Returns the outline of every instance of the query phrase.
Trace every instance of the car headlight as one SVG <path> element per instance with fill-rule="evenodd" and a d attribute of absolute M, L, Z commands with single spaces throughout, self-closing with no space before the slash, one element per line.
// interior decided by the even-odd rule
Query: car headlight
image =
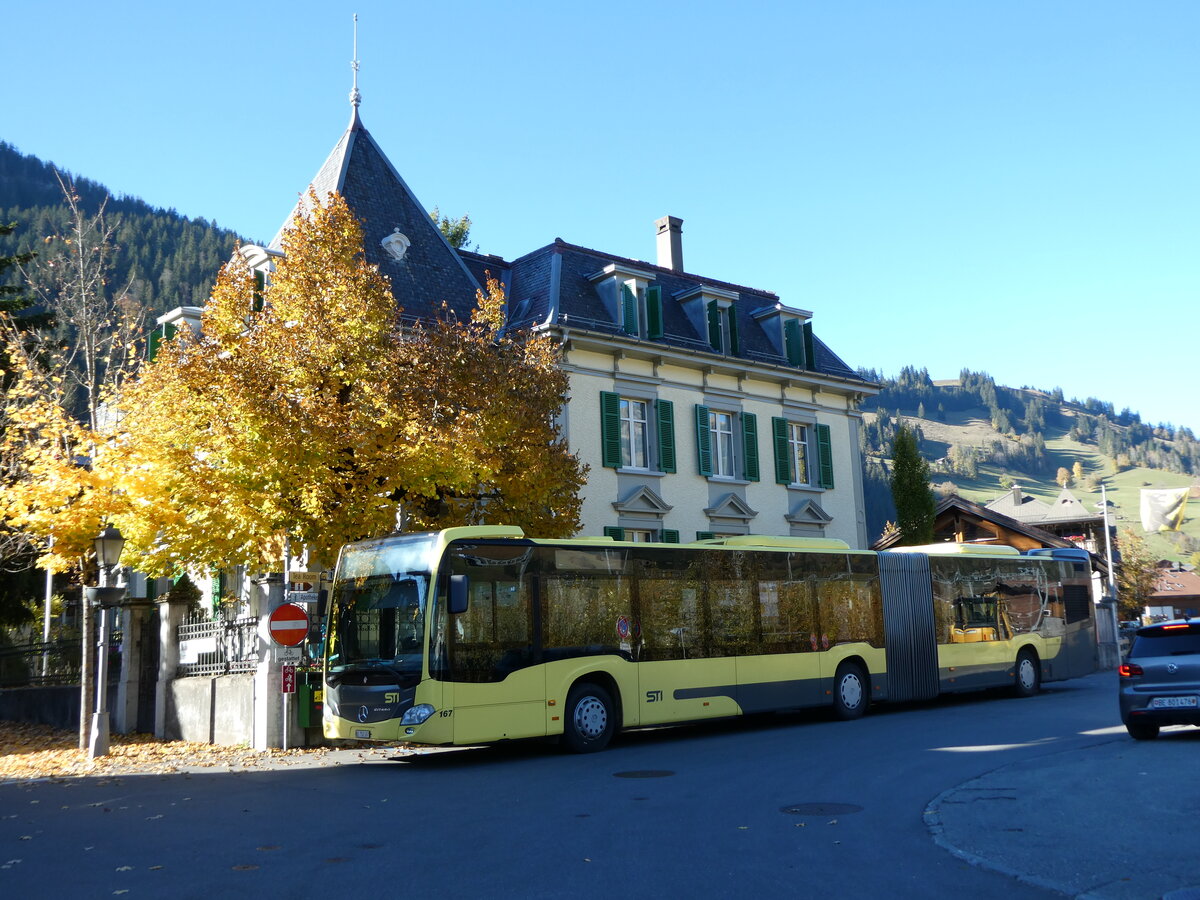
<path fill-rule="evenodd" d="M 429 704 L 418 704 L 405 712 L 401 721 L 401 725 L 419 725 L 423 723 L 434 714 L 435 710 L 433 706 Z"/>

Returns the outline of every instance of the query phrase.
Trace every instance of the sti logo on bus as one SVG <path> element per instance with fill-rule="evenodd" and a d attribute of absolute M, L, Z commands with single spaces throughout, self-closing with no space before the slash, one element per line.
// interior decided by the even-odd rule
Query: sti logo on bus
<path fill-rule="evenodd" d="M 385 692 L 385 703 L 399 703 L 400 699 L 400 692 Z"/>
<path fill-rule="evenodd" d="M 657 702 L 661 702 L 663 699 L 663 692 L 660 690 L 651 690 L 646 692 L 646 702 L 650 703 Z"/>

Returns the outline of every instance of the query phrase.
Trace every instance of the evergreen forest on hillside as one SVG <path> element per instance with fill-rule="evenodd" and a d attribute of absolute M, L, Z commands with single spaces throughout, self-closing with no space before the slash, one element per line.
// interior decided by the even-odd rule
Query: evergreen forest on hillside
<path fill-rule="evenodd" d="M 864 422 L 859 436 L 864 465 L 868 529 L 872 540 L 895 515 L 889 488 L 890 456 L 897 429 L 902 422 L 915 432 L 922 456 L 929 461 L 935 488 L 940 495 L 953 493 L 984 504 L 1017 484 L 1049 502 L 1063 485 L 1070 488 L 1089 508 L 1096 509 L 1102 482 L 1125 524 L 1135 525 L 1138 518 L 1138 490 L 1143 487 L 1176 487 L 1196 484 L 1200 471 L 1200 443 L 1189 428 L 1144 423 L 1137 413 L 1094 398 L 1065 398 L 1061 389 L 1011 388 L 999 385 L 988 374 L 964 369 L 956 380 L 934 382 L 926 369 L 906 366 L 895 379 L 865 368 L 859 374 L 881 385 L 881 392 L 863 404 Z M 1159 555 L 1187 555 L 1200 549 L 1200 517 L 1192 515 L 1179 535 L 1153 537 Z"/>
<path fill-rule="evenodd" d="M 173 210 L 155 208 L 138 199 L 126 196 L 109 198 L 106 209 L 108 219 L 119 224 L 115 237 L 119 251 L 114 258 L 113 280 L 115 285 L 129 285 L 131 298 L 155 316 L 178 306 L 202 306 L 208 298 L 219 267 L 227 261 L 239 236 L 203 219 L 187 219 Z M 0 236 L 0 257 L 39 250 L 54 236 L 68 232 L 69 212 L 53 165 L 22 153 L 10 144 L 0 141 L 0 224 L 16 223 L 13 234 Z M 95 214 L 109 193 L 102 185 L 88 179 L 62 173 L 64 181 L 72 182 L 85 212 Z M 19 284 L 20 274 L 14 270 L 4 273 L 9 284 Z"/>

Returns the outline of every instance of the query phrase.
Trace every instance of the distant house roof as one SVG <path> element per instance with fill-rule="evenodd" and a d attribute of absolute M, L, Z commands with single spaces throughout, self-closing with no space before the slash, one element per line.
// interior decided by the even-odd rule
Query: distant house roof
<path fill-rule="evenodd" d="M 1160 569 L 1154 592 L 1149 597 L 1149 605 L 1160 605 L 1188 603 L 1200 603 L 1200 575 L 1193 571 L 1185 571 L 1178 568 Z"/>
<path fill-rule="evenodd" d="M 1005 531 L 1024 537 L 1029 541 L 1045 548 L 1075 548 L 1075 543 L 1045 530 L 1000 513 L 988 506 L 982 506 L 956 494 L 952 494 L 939 501 L 935 507 L 935 533 L 939 539 L 952 540 L 952 536 L 961 526 L 960 520 L 965 519 L 978 523 L 988 523 L 998 526 Z M 899 544 L 901 536 L 894 532 L 881 538 L 872 545 L 872 550 L 885 550 Z M 1004 543 L 999 537 L 981 540 L 980 543 Z"/>
<path fill-rule="evenodd" d="M 1065 486 L 1052 504 L 1047 504 L 1031 496 L 1025 495 L 1019 485 L 1014 485 L 1009 492 L 987 503 L 987 509 L 1025 523 L 1038 523 L 1048 525 L 1056 525 L 1071 522 L 1094 522 L 1102 519 L 1102 514 L 1090 512 Z"/>

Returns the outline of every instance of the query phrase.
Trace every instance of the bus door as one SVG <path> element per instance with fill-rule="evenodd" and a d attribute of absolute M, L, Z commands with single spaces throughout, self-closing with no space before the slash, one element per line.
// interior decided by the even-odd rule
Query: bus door
<path fill-rule="evenodd" d="M 641 634 L 638 646 L 640 725 L 698 720 L 711 717 L 736 715 L 739 710 L 736 700 L 737 674 L 734 658 L 719 655 L 724 651 L 713 641 L 713 622 L 705 606 L 704 583 L 681 572 L 678 577 L 662 578 L 648 577 L 640 580 L 638 628 Z"/>
<path fill-rule="evenodd" d="M 777 580 L 762 580 L 751 586 L 756 594 L 747 598 L 748 604 L 757 604 L 757 610 L 748 607 L 741 620 L 756 625 L 757 634 L 746 636 L 748 647 L 732 649 L 741 651 L 737 659 L 738 697 L 740 708 L 746 713 L 769 710 L 817 706 L 822 704 L 820 639 L 814 586 L 809 581 L 788 581 L 785 575 Z"/>
<path fill-rule="evenodd" d="M 465 744 L 545 735 L 546 731 L 546 688 L 544 667 L 539 664 L 537 643 L 535 639 L 531 578 L 511 576 L 504 568 L 469 567 L 469 604 L 466 612 L 450 617 L 447 639 L 448 680 L 443 691 L 444 711 L 453 716 L 454 744 Z"/>

